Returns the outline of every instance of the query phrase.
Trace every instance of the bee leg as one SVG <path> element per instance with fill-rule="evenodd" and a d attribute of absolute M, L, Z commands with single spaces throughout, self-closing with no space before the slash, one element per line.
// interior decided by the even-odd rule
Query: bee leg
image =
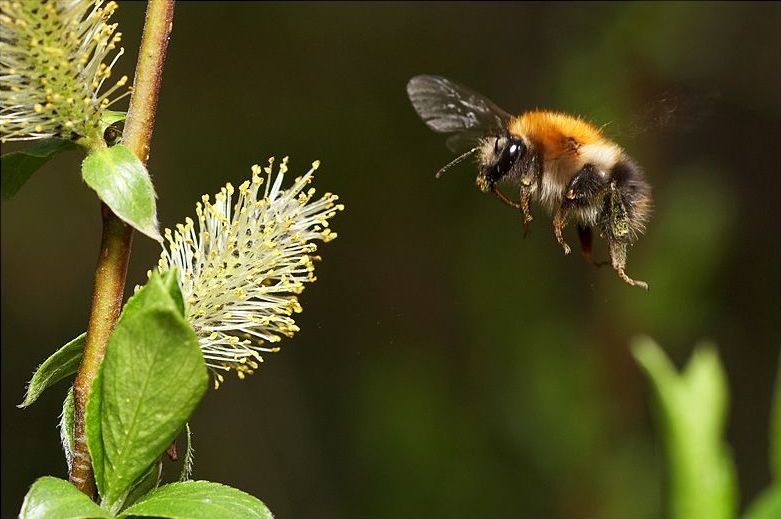
<path fill-rule="evenodd" d="M 530 201 L 531 193 L 528 186 L 522 185 L 520 189 L 520 208 L 522 215 L 523 219 L 524 233 L 524 238 L 528 235 L 529 225 L 533 218 L 530 212 Z"/>
<path fill-rule="evenodd" d="M 596 268 L 610 263 L 606 261 L 594 261 L 592 254 L 592 232 L 591 227 L 579 225 L 577 227 L 581 252 L 587 262 Z"/>
<path fill-rule="evenodd" d="M 554 217 L 554 226 L 555 236 L 564 249 L 566 255 L 570 252 L 570 247 L 563 241 L 562 230 L 565 225 L 571 208 L 581 208 L 587 206 L 591 201 L 604 187 L 605 182 L 603 177 L 593 165 L 586 163 L 572 178 L 564 191 L 564 195 L 561 204 Z M 579 226 L 579 237 L 583 254 L 590 263 L 595 264 L 591 258 L 591 239 L 590 230 L 585 231 Z"/>
<path fill-rule="evenodd" d="M 519 209 L 521 208 L 520 204 L 510 199 L 501 192 L 495 185 L 491 185 L 491 190 L 497 198 L 505 204 L 515 209 Z"/>
<path fill-rule="evenodd" d="M 627 248 L 630 236 L 629 229 L 629 217 L 625 206 L 616 188 L 615 184 L 610 184 L 610 190 L 608 208 L 608 218 L 609 228 L 606 233 L 609 243 L 610 256 L 613 269 L 621 279 L 629 285 L 636 286 L 648 290 L 648 283 L 632 279 L 625 273 L 625 269 L 627 257 Z"/>
<path fill-rule="evenodd" d="M 560 206 L 555 215 L 553 220 L 554 234 L 558 242 L 563 248 L 565 254 L 569 254 L 572 250 L 564 240 L 562 234 L 562 230 L 566 224 L 566 221 L 568 216 L 569 210 L 563 206 Z"/>
<path fill-rule="evenodd" d="M 613 268 L 619 277 L 626 283 L 630 285 L 639 287 L 648 290 L 648 284 L 642 281 L 631 279 L 625 272 L 627 245 L 627 243 L 610 240 L 610 255 Z"/>

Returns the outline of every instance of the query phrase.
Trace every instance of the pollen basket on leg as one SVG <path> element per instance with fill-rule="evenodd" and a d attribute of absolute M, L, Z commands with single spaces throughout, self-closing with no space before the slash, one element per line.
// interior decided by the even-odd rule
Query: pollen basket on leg
<path fill-rule="evenodd" d="M 337 235 L 329 230 L 329 220 L 344 206 L 336 203 L 338 197 L 330 192 L 315 200 L 315 189 L 310 187 L 318 163 L 286 189 L 282 188 L 287 170 L 287 157 L 275 169 L 273 157 L 266 168 L 253 165 L 251 178 L 236 189 L 229 183 L 212 200 L 206 195 L 196 206 L 196 220 L 188 219 L 173 230 L 165 229 L 166 243 L 158 267 L 162 272 L 177 266 L 181 288 L 186 304 L 186 316 L 197 334 L 207 364 L 214 372 L 217 386 L 223 379 L 216 370 L 235 370 L 240 378 L 252 373 L 263 360 L 262 353 L 277 351 L 275 344 L 285 337 L 292 337 L 299 329 L 292 316 L 302 310 L 297 298 L 307 282 L 314 281 L 315 240 L 329 241 Z"/>

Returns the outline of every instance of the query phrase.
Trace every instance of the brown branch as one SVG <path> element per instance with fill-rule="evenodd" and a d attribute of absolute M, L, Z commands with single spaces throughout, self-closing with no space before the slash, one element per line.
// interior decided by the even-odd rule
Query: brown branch
<path fill-rule="evenodd" d="M 80 490 L 96 501 L 97 496 L 92 466 L 86 442 L 85 423 L 85 408 L 89 391 L 105 351 L 106 344 L 121 311 L 128 262 L 132 240 L 133 230 L 116 216 L 106 205 L 102 203 L 103 231 L 101 247 L 96 269 L 91 308 L 84 351 L 74 385 L 75 422 L 73 459 L 69 479 Z M 134 88 L 123 135 L 123 142 L 145 165 L 148 158 L 164 61 L 172 25 L 174 0 L 149 0 L 134 82 Z"/>

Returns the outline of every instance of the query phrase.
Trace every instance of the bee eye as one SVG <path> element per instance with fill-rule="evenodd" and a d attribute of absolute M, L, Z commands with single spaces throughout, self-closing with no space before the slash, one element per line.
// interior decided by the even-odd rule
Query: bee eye
<path fill-rule="evenodd" d="M 497 156 L 495 164 L 492 167 L 489 175 L 492 181 L 495 181 L 510 173 L 520 156 L 524 154 L 526 147 L 521 139 L 514 137 L 501 137 L 496 139 L 495 146 Z"/>

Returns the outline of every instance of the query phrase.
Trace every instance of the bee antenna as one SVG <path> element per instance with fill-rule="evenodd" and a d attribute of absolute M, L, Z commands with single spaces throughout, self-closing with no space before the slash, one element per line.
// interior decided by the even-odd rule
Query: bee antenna
<path fill-rule="evenodd" d="M 473 148 L 459 156 L 443 167 L 436 173 L 435 178 L 440 178 L 445 172 L 461 162 L 479 150 L 481 148 L 478 146 Z"/>

